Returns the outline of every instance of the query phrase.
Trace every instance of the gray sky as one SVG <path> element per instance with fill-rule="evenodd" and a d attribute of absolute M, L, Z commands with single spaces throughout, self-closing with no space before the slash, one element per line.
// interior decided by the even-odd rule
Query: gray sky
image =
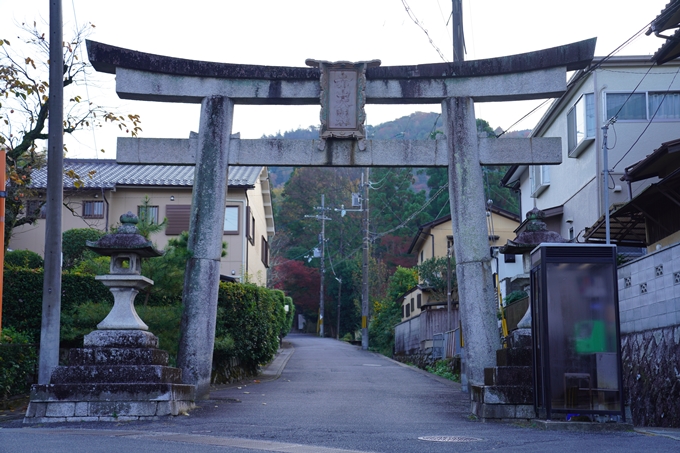
<path fill-rule="evenodd" d="M 446 25 L 451 9 L 451 0 L 405 0 L 413 15 L 428 32 L 430 38 L 409 16 L 402 0 L 191 0 L 119 0 L 112 2 L 85 0 L 63 0 L 65 38 L 78 26 L 90 22 L 97 25 L 89 39 L 145 52 L 199 60 L 267 65 L 304 66 L 305 59 L 362 61 L 379 58 L 384 66 L 443 62 L 436 45 L 448 62 L 452 60 L 451 25 Z M 468 60 L 515 54 L 551 47 L 594 37 L 598 38 L 596 56 L 603 56 L 611 52 L 656 17 L 668 0 L 647 0 L 643 2 L 628 0 L 463 0 L 464 26 Z M 188 137 L 189 132 L 198 130 L 198 106 L 120 100 L 115 96 L 113 76 L 97 74 L 88 90 L 80 89 L 79 93 L 96 103 L 142 115 L 142 137 Z M 315 106 L 237 106 L 232 130 L 245 138 L 258 138 L 262 135 L 318 124 L 319 107 Z M 38 21 L 48 33 L 49 0 L 0 0 L 0 36 L 16 40 L 16 23 Z M 476 104 L 476 117 L 486 119 L 494 127 L 507 128 L 541 102 L 527 101 L 520 103 Z M 69 157 L 94 157 L 94 149 L 107 149 L 106 158 L 114 158 L 116 128 L 105 131 L 79 133 L 76 141 L 69 141 Z M 439 111 L 440 105 L 402 106 L 381 106 L 367 105 L 368 124 L 378 124 L 417 111 Z M 651 55 L 662 45 L 662 39 L 642 35 L 617 55 Z M 535 114 L 512 129 L 531 129 L 541 116 Z"/>

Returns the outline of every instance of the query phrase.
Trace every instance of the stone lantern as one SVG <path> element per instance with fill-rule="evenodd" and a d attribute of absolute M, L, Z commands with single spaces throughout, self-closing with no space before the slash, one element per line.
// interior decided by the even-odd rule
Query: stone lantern
<path fill-rule="evenodd" d="M 96 280 L 100 281 L 111 290 L 114 298 L 114 306 L 109 314 L 97 327 L 101 330 L 148 330 L 148 326 L 139 318 L 134 307 L 134 300 L 139 291 L 153 284 L 152 280 L 141 275 L 141 258 L 161 257 L 163 253 L 154 248 L 151 242 L 146 240 L 138 231 L 136 227 L 138 220 L 136 216 L 129 212 L 121 216 L 120 220 L 122 225 L 115 234 L 106 235 L 96 242 L 86 241 L 87 247 L 100 255 L 111 257 L 109 274 L 97 276 Z"/>
<path fill-rule="evenodd" d="M 87 247 L 99 254 L 111 257 L 110 274 L 95 277 L 109 288 L 114 298 L 114 307 L 94 332 L 84 335 L 84 348 L 70 349 L 69 354 L 69 366 L 58 366 L 52 372 L 49 384 L 33 385 L 24 423 L 38 423 L 72 421 L 114 421 L 152 419 L 184 413 L 194 407 L 195 386 L 182 383 L 182 370 L 168 366 L 168 353 L 158 349 L 158 338 L 148 331 L 148 327 L 139 317 L 134 308 L 134 299 L 140 290 L 153 285 L 153 281 L 141 275 L 141 259 L 163 255 L 136 230 L 137 217 L 130 212 L 120 217 L 122 225 L 116 233 L 106 235 L 96 242 L 87 241 Z"/>

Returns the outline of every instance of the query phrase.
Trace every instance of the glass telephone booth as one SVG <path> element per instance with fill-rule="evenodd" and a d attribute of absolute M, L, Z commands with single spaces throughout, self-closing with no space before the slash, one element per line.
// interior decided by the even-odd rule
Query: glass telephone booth
<path fill-rule="evenodd" d="M 625 422 L 622 382 L 616 256 L 616 247 L 612 245 L 566 244 L 553 244 L 543 243 L 531 252 L 531 298 L 534 362 L 534 404 L 539 418 L 568 418 L 573 415 L 603 415 L 618 416 Z"/>

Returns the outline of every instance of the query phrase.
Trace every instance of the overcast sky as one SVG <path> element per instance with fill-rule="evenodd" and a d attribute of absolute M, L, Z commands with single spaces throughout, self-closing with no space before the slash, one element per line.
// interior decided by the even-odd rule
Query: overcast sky
<path fill-rule="evenodd" d="M 451 0 L 183 0 L 119 0 L 115 1 L 63 0 L 64 36 L 68 37 L 75 28 L 90 22 L 96 26 L 90 39 L 140 51 L 184 58 L 222 62 L 303 67 L 305 59 L 356 61 L 378 59 L 386 66 L 443 62 L 435 46 L 448 62 L 452 60 L 451 24 L 447 24 L 451 9 Z M 464 26 L 468 60 L 522 53 L 597 37 L 596 56 L 607 55 L 655 18 L 668 0 L 623 1 L 619 0 L 463 0 Z M 166 104 L 119 100 L 115 95 L 113 76 L 99 74 L 88 92 L 92 102 L 142 115 L 143 137 L 188 137 L 190 131 L 198 130 L 198 105 Z M 236 106 L 233 128 L 243 138 L 258 138 L 262 135 L 318 124 L 319 106 Z M 16 23 L 38 21 L 48 33 L 49 0 L 0 0 L 0 38 L 16 39 Z M 476 116 L 488 120 L 492 127 L 508 128 L 537 105 L 536 100 L 520 103 L 476 104 Z M 95 156 L 94 149 L 106 148 L 106 158 L 114 158 L 116 129 L 109 132 L 79 134 L 77 143 L 69 143 L 69 157 Z M 367 123 L 378 124 L 417 111 L 440 111 L 440 105 L 400 106 L 367 105 Z M 651 55 L 662 45 L 662 39 L 642 35 L 617 55 Z M 535 114 L 512 129 L 531 129 L 541 116 Z M 428 36 L 409 15 L 403 3 L 410 8 L 412 14 L 428 32 Z"/>

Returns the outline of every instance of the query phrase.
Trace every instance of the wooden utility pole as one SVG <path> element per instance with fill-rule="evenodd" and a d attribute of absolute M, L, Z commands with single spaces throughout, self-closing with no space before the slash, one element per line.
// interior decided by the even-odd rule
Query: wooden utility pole
<path fill-rule="evenodd" d="M 63 54 L 62 7 L 61 0 L 50 0 L 50 32 L 49 51 L 50 55 L 49 78 L 49 97 L 47 183 L 46 221 L 45 240 L 44 272 L 38 384 L 49 384 L 52 370 L 58 365 L 61 303 L 62 220 L 63 188 Z"/>
<path fill-rule="evenodd" d="M 319 333 L 320 337 L 324 338 L 324 288 L 325 266 L 325 222 L 326 218 L 325 213 L 325 194 L 321 194 L 321 220 L 322 224 L 321 237 L 321 253 L 320 260 L 321 258 L 320 275 L 320 297 L 319 320 L 320 327 L 319 328 Z"/>
<path fill-rule="evenodd" d="M 452 13 L 453 35 L 453 62 L 464 61 L 465 46 L 463 28 L 462 4 L 462 0 L 452 0 Z"/>
<path fill-rule="evenodd" d="M 362 349 L 367 350 L 369 346 L 368 321 L 369 311 L 369 275 L 368 271 L 369 265 L 369 243 L 370 239 L 369 234 L 369 202 L 368 198 L 369 184 L 369 167 L 366 167 L 362 176 L 363 195 L 362 204 L 364 219 L 363 260 L 362 265 L 362 327 L 361 331 L 362 335 Z"/>

